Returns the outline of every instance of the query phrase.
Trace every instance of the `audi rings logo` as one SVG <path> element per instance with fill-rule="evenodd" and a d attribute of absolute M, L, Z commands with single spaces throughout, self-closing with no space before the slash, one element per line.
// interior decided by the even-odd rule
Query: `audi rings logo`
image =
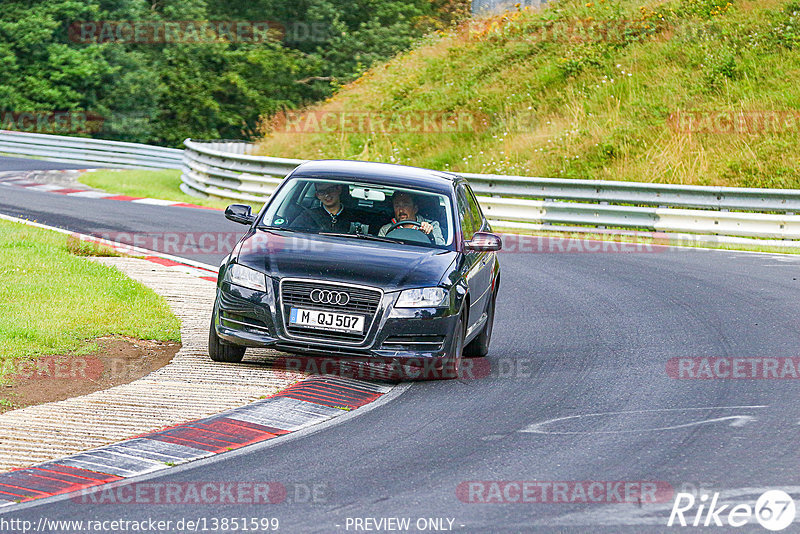
<path fill-rule="evenodd" d="M 343 306 L 349 302 L 350 298 L 348 293 L 328 290 L 313 289 L 310 295 L 312 302 L 320 304 L 333 304 Z"/>

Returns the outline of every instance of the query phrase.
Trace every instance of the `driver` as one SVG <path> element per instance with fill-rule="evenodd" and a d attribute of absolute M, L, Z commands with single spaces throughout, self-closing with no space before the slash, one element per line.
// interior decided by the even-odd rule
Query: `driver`
<path fill-rule="evenodd" d="M 445 241 L 438 221 L 429 220 L 418 214 L 418 206 L 416 200 L 412 194 L 405 192 L 395 192 L 392 198 L 395 217 L 387 224 L 380 228 L 378 235 L 385 236 L 392 225 L 400 221 L 408 220 L 415 221 L 422 224 L 418 226 L 410 224 L 399 226 L 405 228 L 417 229 L 427 234 L 433 236 L 433 241 L 438 245 L 444 245 Z"/>
<path fill-rule="evenodd" d="M 291 226 L 297 228 L 345 233 L 350 231 L 351 224 L 354 220 L 351 213 L 344 206 L 341 201 L 342 185 L 323 182 L 315 182 L 314 186 L 316 198 L 320 201 L 321 206 L 307 210 L 298 216 Z"/>

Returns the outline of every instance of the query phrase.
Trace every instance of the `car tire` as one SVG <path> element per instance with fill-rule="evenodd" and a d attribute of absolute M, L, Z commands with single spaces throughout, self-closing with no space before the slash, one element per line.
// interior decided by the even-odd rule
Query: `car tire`
<path fill-rule="evenodd" d="M 464 346 L 464 321 L 461 315 L 458 320 L 453 334 L 454 338 L 451 345 L 451 349 L 450 353 L 444 361 L 442 367 L 441 379 L 451 379 L 458 378 L 459 374 Z"/>
<path fill-rule="evenodd" d="M 208 354 L 212 360 L 217 362 L 236 363 L 241 362 L 244 356 L 246 348 L 234 345 L 227 344 L 223 344 L 217 335 L 214 326 L 214 322 L 212 318 L 209 333 Z"/>
<path fill-rule="evenodd" d="M 487 320 L 480 334 L 464 348 L 464 356 L 470 358 L 485 357 L 488 353 L 493 329 L 493 325 L 495 313 L 496 299 L 496 292 L 492 297 L 488 306 L 487 313 Z"/>

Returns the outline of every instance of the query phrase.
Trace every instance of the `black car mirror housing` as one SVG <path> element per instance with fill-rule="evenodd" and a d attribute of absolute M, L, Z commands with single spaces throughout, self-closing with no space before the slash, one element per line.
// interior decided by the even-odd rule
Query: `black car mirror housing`
<path fill-rule="evenodd" d="M 230 220 L 237 223 L 250 225 L 255 221 L 255 217 L 252 213 L 250 205 L 234 204 L 227 207 L 225 211 L 225 217 Z"/>
<path fill-rule="evenodd" d="M 501 250 L 502 246 L 502 240 L 498 235 L 488 232 L 477 232 L 473 235 L 472 239 L 466 242 L 466 249 L 474 251 L 484 251 L 488 252 Z"/>

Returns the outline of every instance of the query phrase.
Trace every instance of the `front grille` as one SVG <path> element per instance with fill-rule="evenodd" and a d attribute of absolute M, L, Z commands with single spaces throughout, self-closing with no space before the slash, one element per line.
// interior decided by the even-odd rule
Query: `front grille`
<path fill-rule="evenodd" d="M 288 280 L 281 283 L 281 296 L 284 325 L 288 333 L 295 336 L 323 341 L 342 341 L 350 343 L 359 343 L 363 341 L 374 318 L 383 295 L 380 290 L 317 282 Z M 364 330 L 362 334 L 332 331 L 293 325 L 288 325 L 291 307 L 359 315 L 365 315 Z M 310 299 L 311 292 L 316 289 L 346 292 L 349 296 L 349 302 L 345 305 L 315 303 Z"/>
<path fill-rule="evenodd" d="M 381 299 L 381 291 L 318 283 L 287 281 L 282 284 L 282 296 L 284 305 L 317 309 L 328 311 L 362 314 L 374 314 Z M 314 303 L 309 296 L 313 289 L 321 289 L 347 292 L 350 296 L 350 301 L 344 306 Z"/>

